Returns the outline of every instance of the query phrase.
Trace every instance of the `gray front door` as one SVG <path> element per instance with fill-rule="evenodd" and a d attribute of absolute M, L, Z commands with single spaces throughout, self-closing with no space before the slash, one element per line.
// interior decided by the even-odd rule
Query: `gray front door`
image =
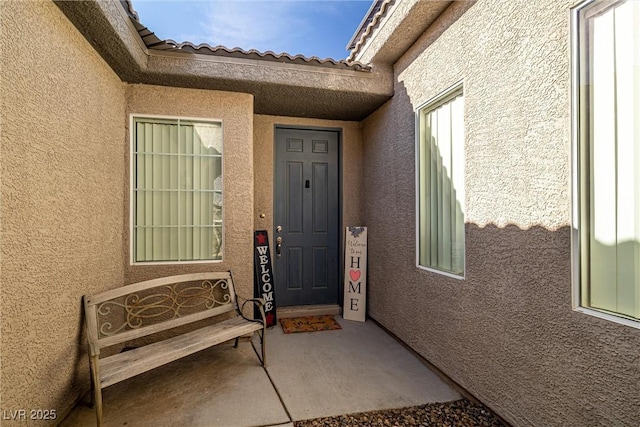
<path fill-rule="evenodd" d="M 336 304 L 338 300 L 339 266 L 339 211 L 338 132 L 332 131 L 288 129 L 278 128 L 276 132 L 275 187 L 275 266 L 276 302 L 277 306 L 320 304 Z M 277 245 L 281 237 L 281 246 Z"/>

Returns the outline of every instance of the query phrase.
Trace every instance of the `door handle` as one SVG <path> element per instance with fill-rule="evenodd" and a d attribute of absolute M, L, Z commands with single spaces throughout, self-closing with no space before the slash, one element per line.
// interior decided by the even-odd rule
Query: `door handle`
<path fill-rule="evenodd" d="M 277 237 L 276 240 L 276 257 L 279 258 L 281 257 L 282 241 L 283 240 L 282 237 Z"/>

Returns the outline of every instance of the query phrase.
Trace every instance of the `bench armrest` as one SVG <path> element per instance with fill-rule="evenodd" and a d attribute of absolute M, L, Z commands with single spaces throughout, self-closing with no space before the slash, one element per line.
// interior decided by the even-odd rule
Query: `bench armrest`
<path fill-rule="evenodd" d="M 254 322 L 261 323 L 266 327 L 266 319 L 263 306 L 264 307 L 265 303 L 262 298 L 253 298 L 247 299 L 243 298 L 238 295 L 236 295 L 238 299 L 245 301 L 241 305 L 239 311 L 240 315 L 246 320 Z M 245 316 L 243 312 L 245 305 L 250 302 L 257 306 L 260 311 L 261 319 L 252 319 Z"/>

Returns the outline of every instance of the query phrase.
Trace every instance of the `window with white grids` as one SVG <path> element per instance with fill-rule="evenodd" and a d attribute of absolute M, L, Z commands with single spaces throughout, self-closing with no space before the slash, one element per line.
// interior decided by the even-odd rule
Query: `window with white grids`
<path fill-rule="evenodd" d="M 464 138 L 464 102 L 462 86 L 457 85 L 418 110 L 418 124 L 419 136 L 417 154 L 418 183 L 417 187 L 418 229 L 418 264 L 423 267 L 459 276 L 464 276 L 465 264 Z"/>
<path fill-rule="evenodd" d="M 133 263 L 154 262 L 176 262 L 214 260 L 221 260 L 223 245 L 223 175 L 222 171 L 223 153 L 222 122 L 216 121 L 190 120 L 133 116 L 132 121 L 132 257 Z"/>
<path fill-rule="evenodd" d="M 578 229 L 574 238 L 574 267 L 579 307 L 628 320 L 630 324 L 640 321 L 640 119 L 640 1 L 603 1 L 599 2 L 585 2 L 573 10 L 574 36 L 573 60 L 574 68 L 574 144 L 574 167 L 576 171 L 574 185 L 574 225 Z"/>

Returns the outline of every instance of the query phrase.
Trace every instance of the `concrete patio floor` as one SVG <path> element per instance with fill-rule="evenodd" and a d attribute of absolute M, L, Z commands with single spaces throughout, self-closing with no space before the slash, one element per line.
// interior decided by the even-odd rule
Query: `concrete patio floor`
<path fill-rule="evenodd" d="M 284 334 L 279 325 L 267 332 L 267 369 L 260 365 L 255 349 L 260 349 L 258 340 L 241 342 L 236 350 L 230 342 L 198 353 L 105 389 L 103 393 L 105 426 L 194 426 L 209 427 L 292 426 L 294 421 L 322 417 L 456 400 L 461 396 L 393 338 L 369 320 L 365 323 L 347 321 L 336 315 L 343 330 L 290 334 Z M 70 427 L 95 425 L 94 410 L 85 404 L 77 407 L 60 425 Z"/>

